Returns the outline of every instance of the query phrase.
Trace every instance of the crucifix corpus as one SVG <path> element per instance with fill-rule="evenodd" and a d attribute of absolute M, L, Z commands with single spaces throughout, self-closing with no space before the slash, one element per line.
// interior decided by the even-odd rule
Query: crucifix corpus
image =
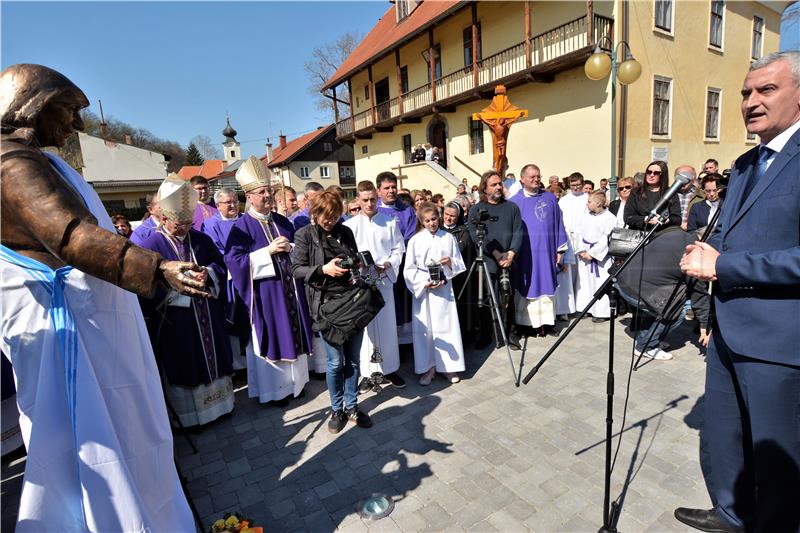
<path fill-rule="evenodd" d="M 507 139 L 511 125 L 519 119 L 528 116 L 528 110 L 519 108 L 511 104 L 506 95 L 506 87 L 498 84 L 495 89 L 495 95 L 492 100 L 491 104 L 478 113 L 472 115 L 472 120 L 480 120 L 488 126 L 492 133 L 493 147 L 493 168 L 503 176 L 508 165 L 506 154 Z"/>

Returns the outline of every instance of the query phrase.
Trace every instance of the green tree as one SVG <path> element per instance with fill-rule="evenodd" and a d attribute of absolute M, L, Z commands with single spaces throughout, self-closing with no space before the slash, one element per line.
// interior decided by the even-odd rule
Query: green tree
<path fill-rule="evenodd" d="M 185 160 L 185 164 L 189 166 L 199 166 L 204 163 L 204 159 L 197 147 L 194 143 L 190 143 L 186 149 Z"/>

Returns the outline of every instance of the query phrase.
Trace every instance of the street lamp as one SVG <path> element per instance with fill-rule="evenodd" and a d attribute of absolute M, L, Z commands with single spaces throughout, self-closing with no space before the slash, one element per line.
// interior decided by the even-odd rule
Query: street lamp
<path fill-rule="evenodd" d="M 611 169 L 609 182 L 610 194 L 612 200 L 616 198 L 616 185 L 617 181 L 616 170 L 616 110 L 615 101 L 617 80 L 625 86 L 635 82 L 641 76 L 641 64 L 634 59 L 627 41 L 620 41 L 615 48 L 609 37 L 603 36 L 597 44 L 594 52 L 587 60 L 584 66 L 585 73 L 588 78 L 595 81 L 602 80 L 611 72 Z M 601 44 L 607 41 L 611 49 L 610 53 L 601 49 Z M 621 49 L 623 53 L 621 63 L 619 63 Z"/>

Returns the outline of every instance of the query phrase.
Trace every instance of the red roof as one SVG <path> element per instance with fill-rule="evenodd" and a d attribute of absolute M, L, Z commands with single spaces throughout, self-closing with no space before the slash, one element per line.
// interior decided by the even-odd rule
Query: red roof
<path fill-rule="evenodd" d="M 188 180 L 197 175 L 203 176 L 207 179 L 211 179 L 220 174 L 226 165 L 226 160 L 207 160 L 200 166 L 184 166 L 178 171 L 178 175 L 184 180 Z"/>
<path fill-rule="evenodd" d="M 395 5 L 390 6 L 376 25 L 358 45 L 326 83 L 322 90 L 328 89 L 341 83 L 366 64 L 390 51 L 401 42 L 414 36 L 431 24 L 446 16 L 466 2 L 462 0 L 425 0 L 420 3 L 412 13 L 398 23 L 396 19 Z"/>
<path fill-rule="evenodd" d="M 273 149 L 273 156 L 271 161 L 266 163 L 266 156 L 260 158 L 270 167 L 279 166 L 284 163 L 290 161 L 293 157 L 320 137 L 331 130 L 335 126 L 331 124 L 326 127 L 321 127 L 311 132 L 288 142 L 285 148 L 278 147 Z"/>

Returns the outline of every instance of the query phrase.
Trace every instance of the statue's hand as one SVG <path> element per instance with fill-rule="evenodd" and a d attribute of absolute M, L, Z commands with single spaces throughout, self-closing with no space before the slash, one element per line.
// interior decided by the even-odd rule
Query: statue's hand
<path fill-rule="evenodd" d="M 194 272 L 201 273 L 205 271 L 205 268 L 190 262 L 172 261 L 162 261 L 158 267 L 164 279 L 170 287 L 182 294 L 194 297 L 201 297 L 210 298 L 211 296 L 205 285 L 204 281 L 200 281 Z"/>

